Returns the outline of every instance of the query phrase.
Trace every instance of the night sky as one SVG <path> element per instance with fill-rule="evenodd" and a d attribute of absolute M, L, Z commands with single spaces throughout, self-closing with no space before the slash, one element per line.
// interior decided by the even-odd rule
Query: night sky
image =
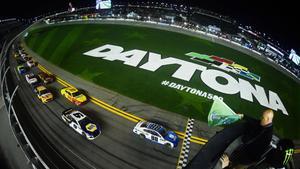
<path fill-rule="evenodd" d="M 284 49 L 294 48 L 300 54 L 300 11 L 300 7 L 294 0 L 277 1 L 273 0 L 268 2 L 265 0 L 196 0 L 166 0 L 163 2 L 174 2 L 178 4 L 185 4 L 195 6 L 231 17 L 244 25 L 251 25 L 259 31 L 267 33 L 269 35 L 279 42 Z M 7 0 L 0 5 L 0 18 L 19 17 L 28 18 L 52 11 L 58 10 L 67 9 L 68 2 L 72 2 L 74 6 L 90 6 L 95 4 L 95 0 L 67 0 L 51 1 L 23 0 L 21 1 Z M 164 1 L 162 0 L 151 0 L 154 1 Z M 121 0 L 126 2 L 131 0 Z"/>

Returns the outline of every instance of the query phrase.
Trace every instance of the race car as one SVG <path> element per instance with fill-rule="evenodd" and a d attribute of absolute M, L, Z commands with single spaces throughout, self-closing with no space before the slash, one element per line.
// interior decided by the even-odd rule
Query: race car
<path fill-rule="evenodd" d="M 68 99 L 70 101 L 76 104 L 76 105 L 80 105 L 86 102 L 87 101 L 87 97 L 83 94 L 78 91 L 79 90 L 73 87 L 69 87 L 61 89 L 61 95 L 62 95 Z"/>
<path fill-rule="evenodd" d="M 33 67 L 37 65 L 37 62 L 36 62 L 32 59 L 26 62 L 26 63 L 28 67 Z"/>
<path fill-rule="evenodd" d="M 26 57 L 23 57 L 23 60 L 27 62 L 27 61 L 32 60 L 32 57 L 28 56 L 24 56 Z"/>
<path fill-rule="evenodd" d="M 94 122 L 90 119 L 84 114 L 78 110 L 70 109 L 68 109 L 63 112 L 61 118 L 62 116 L 63 121 L 65 122 L 72 128 L 77 132 L 82 135 L 89 140 L 93 140 L 94 139 L 101 134 L 101 130 L 100 125 Z"/>
<path fill-rule="evenodd" d="M 27 55 L 21 52 L 19 52 L 19 54 L 21 57 L 22 58 L 26 57 Z"/>
<path fill-rule="evenodd" d="M 23 54 L 27 54 L 24 49 L 19 49 L 18 51 L 19 55 Z"/>
<path fill-rule="evenodd" d="M 26 74 L 25 77 L 26 81 L 31 85 L 33 85 L 39 82 L 38 81 L 38 80 L 33 73 L 28 73 L 30 74 Z"/>
<path fill-rule="evenodd" d="M 39 99 L 44 103 L 46 103 L 53 100 L 53 94 L 44 86 L 40 86 L 36 87 L 34 91 L 35 91 Z"/>
<path fill-rule="evenodd" d="M 150 122 L 144 121 L 139 121 L 141 122 L 137 123 L 133 130 L 133 132 L 141 137 L 152 141 L 159 144 L 165 145 L 171 148 L 175 148 L 178 145 L 179 139 L 175 132 L 171 131 L 167 131 L 164 127 L 158 124 Z"/>
<path fill-rule="evenodd" d="M 27 71 L 27 70 L 23 65 L 19 65 L 18 67 L 17 65 L 17 69 L 18 73 L 22 75 L 26 73 Z"/>
<path fill-rule="evenodd" d="M 25 61 L 28 62 L 26 61 L 32 60 L 32 57 L 31 57 L 26 54 L 20 54 L 21 58 Z"/>
<path fill-rule="evenodd" d="M 25 61 L 23 59 L 19 58 L 16 59 L 16 61 L 18 62 L 16 63 L 20 65 L 25 63 Z"/>
<path fill-rule="evenodd" d="M 16 58 L 16 60 L 19 56 L 19 54 L 15 52 L 16 53 L 13 53 L 14 58 Z"/>
<path fill-rule="evenodd" d="M 40 79 L 44 84 L 48 84 L 54 81 L 54 76 L 52 75 L 46 74 L 48 73 L 41 72 L 37 74 L 39 75 L 38 76 Z"/>

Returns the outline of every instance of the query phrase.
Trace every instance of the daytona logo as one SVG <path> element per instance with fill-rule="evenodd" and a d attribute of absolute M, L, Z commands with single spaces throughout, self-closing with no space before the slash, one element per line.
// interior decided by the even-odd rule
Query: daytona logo
<path fill-rule="evenodd" d="M 268 92 L 268 98 L 264 88 L 255 84 L 253 87 L 248 81 L 239 78 L 237 79 L 226 73 L 219 70 L 213 69 L 208 69 L 207 67 L 194 63 L 182 60 L 172 57 L 168 57 L 162 58 L 161 55 L 156 53 L 135 49 L 129 51 L 125 51 L 122 47 L 114 45 L 107 44 L 107 45 L 102 46 L 84 53 L 84 55 L 101 58 L 105 60 L 112 61 L 122 61 L 126 65 L 154 72 L 160 68 L 164 66 L 173 65 L 179 65 L 179 67 L 172 75 L 172 77 L 182 80 L 186 81 L 190 81 L 192 77 L 196 71 L 201 71 L 200 79 L 201 79 L 203 83 L 212 89 L 224 94 L 233 95 L 239 93 L 240 97 L 241 98 L 250 102 L 253 102 L 253 97 L 255 97 L 259 104 L 265 107 L 270 108 L 276 111 L 281 110 L 283 114 L 288 115 L 287 111 L 279 97 L 278 94 L 270 90 Z M 220 84 L 216 79 L 220 77 L 226 79 L 227 83 L 225 84 Z M 138 65 L 144 57 L 148 57 L 148 62 L 141 65 Z"/>

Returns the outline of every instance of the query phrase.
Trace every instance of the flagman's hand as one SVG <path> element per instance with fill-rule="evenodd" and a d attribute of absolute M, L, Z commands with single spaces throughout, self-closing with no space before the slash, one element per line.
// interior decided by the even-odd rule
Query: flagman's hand
<path fill-rule="evenodd" d="M 228 166 L 229 164 L 229 158 L 227 154 L 223 154 L 220 159 L 221 160 L 222 168 L 222 169 Z"/>
<path fill-rule="evenodd" d="M 241 119 L 244 117 L 244 114 L 238 113 L 236 114 L 239 115 Z"/>

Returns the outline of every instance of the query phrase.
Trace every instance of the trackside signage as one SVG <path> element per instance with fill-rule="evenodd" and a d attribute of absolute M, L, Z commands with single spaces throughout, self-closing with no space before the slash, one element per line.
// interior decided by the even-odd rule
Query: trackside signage
<path fill-rule="evenodd" d="M 256 84 L 253 86 L 246 80 L 239 78 L 236 79 L 227 73 L 220 70 L 226 70 L 229 66 L 227 65 L 226 69 L 209 69 L 205 66 L 176 58 L 172 57 L 162 57 L 160 54 L 136 49 L 125 51 L 123 47 L 114 45 L 107 44 L 96 48 L 84 53 L 84 55 L 101 58 L 105 60 L 112 61 L 122 61 L 126 65 L 146 70 L 153 72 L 157 71 L 159 68 L 170 65 L 179 65 L 178 69 L 172 74 L 172 77 L 185 81 L 190 81 L 192 77 L 196 71 L 201 71 L 199 79 L 206 85 L 212 89 L 219 92 L 224 94 L 231 95 L 239 94 L 240 98 L 247 101 L 252 102 L 256 99 L 260 105 L 277 111 L 278 110 L 282 111 L 283 114 L 288 115 L 288 113 L 278 94 L 270 90 L 266 90 L 262 87 Z M 244 68 L 243 72 L 238 74 L 247 76 L 248 79 L 254 80 L 258 82 L 260 81 L 260 76 L 253 74 Z M 216 78 L 221 78 L 226 79 L 227 83 L 225 84 L 219 83 Z M 148 59 L 148 61 L 140 66 L 140 63 L 146 56 Z M 195 53 L 189 53 L 185 55 L 192 56 L 195 60 Z M 238 67 L 232 63 L 230 67 Z M 204 58 L 202 55 L 202 60 Z"/>

